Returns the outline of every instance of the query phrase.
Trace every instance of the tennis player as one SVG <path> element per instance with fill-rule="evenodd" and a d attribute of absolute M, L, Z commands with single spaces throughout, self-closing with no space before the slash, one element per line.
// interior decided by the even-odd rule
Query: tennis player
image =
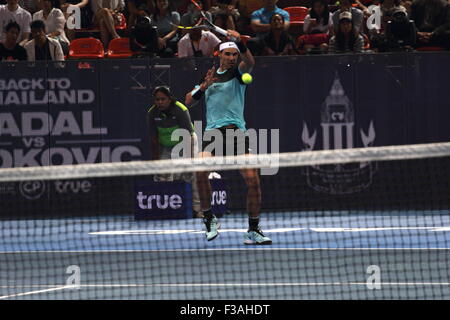
<path fill-rule="evenodd" d="M 181 138 L 176 140 L 172 139 L 172 133 L 179 128 L 185 130 L 191 134 L 182 136 L 191 140 L 183 144 L 191 146 L 191 150 L 182 155 L 184 157 L 190 157 L 198 154 L 198 143 L 188 109 L 172 95 L 169 87 L 164 86 L 160 86 L 155 88 L 153 92 L 154 100 L 154 104 L 148 111 L 147 116 L 150 132 L 152 156 L 152 160 L 171 159 L 173 148 L 182 142 Z M 191 173 L 183 173 L 181 174 L 162 174 L 153 176 L 155 181 L 167 181 L 182 180 L 192 184 L 193 205 L 194 217 L 202 217 L 199 195 L 195 175 Z"/>
<path fill-rule="evenodd" d="M 241 78 L 242 74 L 251 72 L 255 62 L 251 53 L 240 39 L 240 33 L 228 29 L 228 38 L 237 39 L 236 43 L 232 41 L 220 43 L 219 48 L 220 67 L 216 70 L 214 66 L 208 71 L 204 80 L 191 91 L 187 93 L 185 104 L 189 105 L 205 96 L 206 106 L 206 125 L 204 137 L 211 130 L 218 130 L 223 140 L 222 150 L 208 148 L 210 142 L 204 141 L 203 150 L 198 156 L 205 157 L 228 155 L 236 155 L 249 154 L 249 142 L 245 135 L 246 127 L 244 117 L 245 85 Z M 249 227 L 244 237 L 244 244 L 271 244 L 272 240 L 264 235 L 259 226 L 259 220 L 261 201 L 260 181 L 257 169 L 244 169 L 240 171 L 248 187 L 247 200 L 247 208 L 249 216 Z M 209 172 L 198 172 L 197 180 L 204 219 L 203 220 L 206 227 L 206 239 L 210 241 L 218 237 L 219 221 L 211 212 L 211 187 L 208 177 Z M 239 56 L 242 61 L 238 63 Z"/>

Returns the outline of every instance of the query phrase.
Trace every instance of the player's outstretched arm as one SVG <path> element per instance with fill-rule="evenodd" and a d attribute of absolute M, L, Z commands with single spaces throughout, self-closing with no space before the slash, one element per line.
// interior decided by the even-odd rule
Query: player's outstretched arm
<path fill-rule="evenodd" d="M 196 86 L 195 88 L 187 93 L 185 97 L 185 105 L 188 107 L 194 106 L 198 100 L 200 100 L 204 93 L 210 85 L 217 81 L 217 78 L 214 77 L 215 73 L 215 67 L 212 67 L 212 68 L 208 70 L 207 74 L 201 84 Z"/>

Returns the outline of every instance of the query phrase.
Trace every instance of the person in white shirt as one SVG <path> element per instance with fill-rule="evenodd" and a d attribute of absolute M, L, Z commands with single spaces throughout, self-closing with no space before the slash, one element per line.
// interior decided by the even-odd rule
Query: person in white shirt
<path fill-rule="evenodd" d="M 58 8 L 59 4 L 59 0 L 42 0 L 43 9 L 33 14 L 33 20 L 40 20 L 44 21 L 46 28 L 47 36 L 54 39 L 58 40 L 60 43 L 64 53 L 67 54 L 68 52 L 70 42 L 66 36 L 64 29 L 66 20 L 62 11 Z"/>
<path fill-rule="evenodd" d="M 209 31 L 205 31 L 200 29 L 191 29 L 188 33 L 179 40 L 178 45 L 178 58 L 187 57 L 209 57 L 213 56 L 214 48 L 221 42 L 219 38 Z"/>
<path fill-rule="evenodd" d="M 7 0 L 7 5 L 0 5 L 0 30 L 4 31 L 3 30 L 8 23 L 12 21 L 16 22 L 20 27 L 20 33 L 17 42 L 22 46 L 29 40 L 30 32 L 31 14 L 27 11 L 18 5 L 19 0 Z M 0 41 L 5 41 L 5 34 L 2 32 L 0 32 Z"/>
<path fill-rule="evenodd" d="M 321 33 L 330 34 L 330 32 L 333 32 L 333 27 L 332 14 L 329 12 L 327 2 L 326 0 L 313 0 L 311 10 L 310 8 L 309 14 L 305 17 L 304 21 L 303 30 L 305 34 L 310 34 Z"/>
<path fill-rule="evenodd" d="M 329 37 L 333 35 L 334 30 L 333 26 L 332 13 L 329 12 L 327 0 L 312 0 L 312 4 L 308 14 L 305 18 L 303 27 L 304 35 L 298 38 L 298 45 L 299 49 L 310 52 L 315 49 L 325 52 L 328 48 Z"/>
<path fill-rule="evenodd" d="M 28 61 L 37 61 L 41 60 L 46 61 L 65 61 L 62 49 L 60 43 L 56 40 L 47 36 L 45 30 L 45 23 L 41 20 L 36 20 L 31 23 L 31 28 L 32 40 L 26 43 L 25 48 L 27 52 Z"/>

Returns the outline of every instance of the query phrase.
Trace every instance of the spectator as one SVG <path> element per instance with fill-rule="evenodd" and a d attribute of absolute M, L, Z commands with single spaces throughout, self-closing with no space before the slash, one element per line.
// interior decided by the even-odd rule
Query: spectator
<path fill-rule="evenodd" d="M 219 38 L 209 31 L 205 31 L 200 29 L 191 29 L 187 34 L 182 37 L 178 43 L 178 57 L 212 57 L 214 53 L 214 48 L 221 42 Z"/>
<path fill-rule="evenodd" d="M 277 0 L 264 0 L 264 7 L 252 13 L 251 18 L 251 27 L 258 37 L 261 37 L 270 31 L 271 26 L 270 25 L 270 21 L 271 17 L 275 14 L 279 14 L 283 16 L 284 20 L 284 30 L 288 31 L 290 23 L 289 13 L 283 10 L 276 6 Z"/>
<path fill-rule="evenodd" d="M 18 0 L 7 0 L 7 5 L 0 5 L 0 30 L 4 30 L 5 26 L 12 21 L 16 22 L 20 27 L 20 32 L 17 41 L 22 46 L 29 40 L 30 32 L 31 14 L 22 8 L 18 4 Z M 2 32 L 0 35 L 0 41 L 4 41 L 5 34 Z"/>
<path fill-rule="evenodd" d="M 341 0 L 340 3 L 340 9 L 334 12 L 332 17 L 334 29 L 334 34 L 337 34 L 339 28 L 340 14 L 345 11 L 347 11 L 351 13 L 352 19 L 352 23 L 353 27 L 356 31 L 357 32 L 361 32 L 362 30 L 362 25 L 364 16 L 362 11 L 360 9 L 352 7 L 352 1 L 350 0 Z"/>
<path fill-rule="evenodd" d="M 284 28 L 284 17 L 280 14 L 274 14 L 270 21 L 271 28 L 270 32 L 265 35 L 262 40 L 263 45 L 262 55 L 275 56 L 291 55 L 295 54 L 294 47 L 294 43 L 292 38 L 289 34 Z"/>
<path fill-rule="evenodd" d="M 19 4 L 20 6 L 31 14 L 33 14 L 41 9 L 41 1 L 39 0 L 19 0 Z"/>
<path fill-rule="evenodd" d="M 62 11 L 58 8 L 59 4 L 58 0 L 42 0 L 43 10 L 36 12 L 33 16 L 33 20 L 42 20 L 45 24 L 48 37 L 55 39 L 59 41 L 65 55 L 67 55 L 69 50 L 69 46 L 70 42 L 66 36 L 64 29 L 66 20 Z"/>
<path fill-rule="evenodd" d="M 351 13 L 347 11 L 343 11 L 339 16 L 338 29 L 335 35 L 331 38 L 329 48 L 330 53 L 342 53 L 351 52 L 358 53 L 363 51 L 364 43 L 364 39 L 355 28 L 353 24 L 353 18 Z"/>
<path fill-rule="evenodd" d="M 62 49 L 59 41 L 49 37 L 46 35 L 45 24 L 42 20 L 36 20 L 31 23 L 31 28 L 32 40 L 28 42 L 25 46 L 27 53 L 28 57 L 28 61 L 33 61 L 42 60 L 46 61 L 50 60 L 55 61 L 64 61 L 64 57 Z"/>
<path fill-rule="evenodd" d="M 177 48 L 178 36 L 178 29 L 177 27 L 180 23 L 180 17 L 179 13 L 170 9 L 168 0 L 155 0 L 155 12 L 152 16 L 152 21 L 153 25 L 157 27 L 158 35 L 158 55 L 162 57 L 173 57 L 176 52 Z"/>
<path fill-rule="evenodd" d="M 120 17 L 119 13 L 123 10 L 124 6 L 124 0 L 109 0 L 105 1 L 101 0 L 91 0 L 92 10 L 94 14 L 94 18 L 93 21 L 94 25 L 98 25 L 100 28 L 100 32 L 101 40 L 105 48 L 107 48 L 110 40 L 111 39 L 121 38 L 120 37 L 115 29 L 115 25 L 120 24 Z"/>
<path fill-rule="evenodd" d="M 146 17 L 144 16 L 150 17 L 151 13 L 151 4 L 149 4 L 150 0 L 128 0 L 128 2 L 127 6 L 129 14 L 128 21 L 128 28 L 130 28 L 136 24 L 137 18 L 138 17 Z"/>
<path fill-rule="evenodd" d="M 289 17 L 289 13 L 277 7 L 276 4 L 278 0 L 264 0 L 264 7 L 260 9 L 253 12 L 251 16 L 251 26 L 252 30 L 256 33 L 256 37 L 250 39 L 247 43 L 247 47 L 249 48 L 253 55 L 262 55 L 263 46 L 264 42 L 262 40 L 267 33 L 270 32 L 271 28 L 270 20 L 274 14 L 279 14 L 283 17 L 284 21 L 284 30 L 288 31 L 290 23 Z"/>
<path fill-rule="evenodd" d="M 20 33 L 20 26 L 15 22 L 11 22 L 6 25 L 4 30 L 5 34 L 5 41 L 2 43 L 0 43 L 0 61 L 14 61 L 27 60 L 27 54 L 25 49 L 21 46 L 17 44 L 17 39 Z"/>
<path fill-rule="evenodd" d="M 328 47 L 329 36 L 333 33 L 333 25 L 332 16 L 328 9 L 327 0 L 313 0 L 311 8 L 308 15 L 305 18 L 303 27 L 304 35 L 300 36 L 298 40 L 297 47 L 304 50 L 309 51 L 316 49 L 322 51 L 327 51 Z"/>
<path fill-rule="evenodd" d="M 217 26 L 223 29 L 228 30 L 236 30 L 236 23 L 240 15 L 238 10 L 236 8 L 236 0 L 214 0 L 215 3 L 210 10 L 213 17 L 213 23 Z"/>
<path fill-rule="evenodd" d="M 450 50 L 450 4 L 445 0 L 414 0 L 411 7 L 411 19 L 414 20 L 418 31 L 417 34 L 418 46 L 440 46 Z"/>

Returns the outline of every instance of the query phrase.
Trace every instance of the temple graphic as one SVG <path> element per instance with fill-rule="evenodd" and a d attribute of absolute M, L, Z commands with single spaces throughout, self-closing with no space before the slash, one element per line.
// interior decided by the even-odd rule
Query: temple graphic
<path fill-rule="evenodd" d="M 352 103 L 345 93 L 338 74 L 336 73 L 330 92 L 321 106 L 321 132 L 319 133 L 315 129 L 311 135 L 307 123 L 303 123 L 302 136 L 302 150 L 306 151 L 317 150 L 345 149 L 357 147 L 371 147 L 375 139 L 375 131 L 373 121 L 371 121 L 366 135 L 363 129 L 359 129 L 361 141 L 357 141 L 355 133 L 355 117 Z M 306 168 L 307 183 L 313 189 L 319 192 L 330 194 L 351 194 L 362 190 L 371 185 L 373 175 L 376 170 L 376 164 L 368 162 L 357 163 L 313 166 Z M 317 138 L 318 134 L 322 138 L 321 145 Z"/>

